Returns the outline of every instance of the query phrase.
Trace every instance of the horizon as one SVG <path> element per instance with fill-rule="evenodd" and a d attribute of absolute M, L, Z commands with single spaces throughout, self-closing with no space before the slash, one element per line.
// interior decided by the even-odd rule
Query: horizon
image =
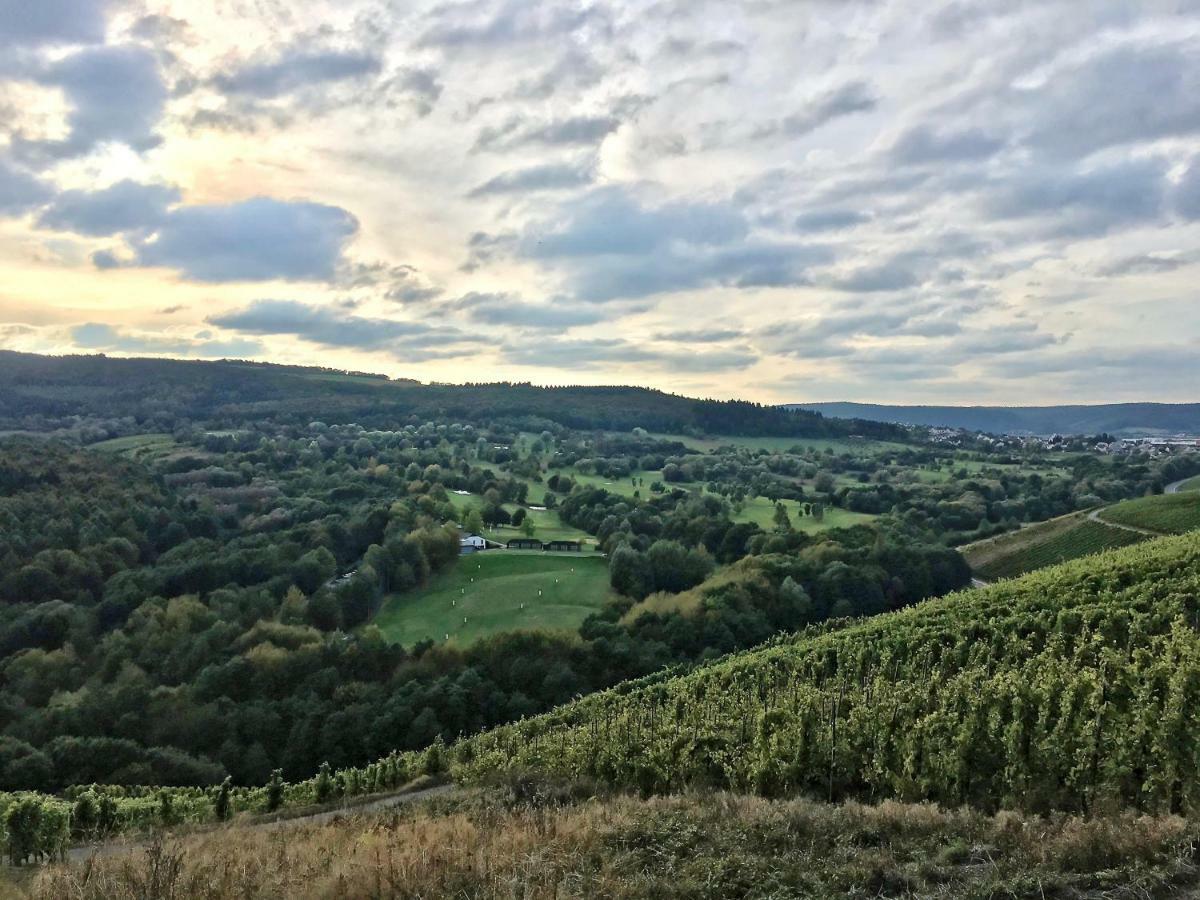
<path fill-rule="evenodd" d="M 1196 402 L 1200 373 L 1200 12 L 1061 1 L 1001 10 L 982 2 L 816 4 L 800 13 L 775 1 L 741 8 L 675 0 L 334 2 L 207 6 L 168 0 L 0 0 L 0 278 L 0 349 L 40 353 L 253 361 L 373 372 L 425 382 L 638 385 L 678 394 L 781 404 L 848 402 L 898 406 L 1040 406 Z"/>

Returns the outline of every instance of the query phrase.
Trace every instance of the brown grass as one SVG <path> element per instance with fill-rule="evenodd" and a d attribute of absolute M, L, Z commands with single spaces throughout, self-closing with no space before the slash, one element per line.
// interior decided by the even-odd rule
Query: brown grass
<path fill-rule="evenodd" d="M 896 803 L 827 805 L 803 800 L 775 801 L 722 793 L 641 800 L 625 796 L 556 805 L 554 791 L 530 803 L 525 790 L 466 793 L 419 807 L 316 824 L 229 828 L 205 834 L 157 840 L 146 847 L 45 869 L 1 896 L 40 900 L 231 900 L 235 898 L 436 898 L 851 897 L 1165 897 L 1194 880 L 1195 829 L 1183 819 L 1124 814 L 1093 820 L 1065 817 L 1052 820 Z"/>

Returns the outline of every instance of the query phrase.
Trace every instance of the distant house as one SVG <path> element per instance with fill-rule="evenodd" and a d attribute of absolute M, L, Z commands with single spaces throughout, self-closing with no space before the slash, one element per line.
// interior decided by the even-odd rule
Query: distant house
<path fill-rule="evenodd" d="M 545 547 L 539 539 L 528 537 L 521 537 L 509 540 L 506 545 L 508 549 L 535 550 L 541 550 Z"/>
<path fill-rule="evenodd" d="M 485 550 L 487 547 L 487 542 L 482 536 L 471 534 L 460 537 L 460 555 L 464 555 Z"/>
<path fill-rule="evenodd" d="M 544 543 L 544 550 L 555 552 L 578 552 L 582 550 L 582 545 L 580 541 L 574 540 L 555 540 Z"/>

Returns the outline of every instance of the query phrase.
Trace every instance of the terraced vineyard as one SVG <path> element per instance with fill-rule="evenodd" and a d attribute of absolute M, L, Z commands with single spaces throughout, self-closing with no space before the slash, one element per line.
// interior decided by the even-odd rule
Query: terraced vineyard
<path fill-rule="evenodd" d="M 1100 515 L 1109 522 L 1166 534 L 1178 534 L 1200 528 L 1200 493 L 1184 492 L 1176 494 L 1151 496 L 1123 502 L 1107 508 Z"/>
<path fill-rule="evenodd" d="M 1161 539 L 979 590 L 961 593 L 825 633 L 805 634 L 683 676 L 623 692 L 608 692 L 465 742 L 454 752 L 460 776 L 477 778 L 516 768 L 591 778 L 655 793 L 699 784 L 774 795 L 804 793 L 828 797 L 927 799 L 948 804 L 1085 811 L 1101 804 L 1186 812 L 1200 811 L 1200 723 L 1194 714 L 1200 693 L 1200 536 Z"/>
<path fill-rule="evenodd" d="M 1088 518 L 1088 514 L 1080 512 L 1026 527 L 1016 531 L 960 548 L 973 571 L 988 581 L 1016 577 L 1026 573 L 1107 550 L 1128 546 L 1149 539 L 1144 535 L 1111 526 Z"/>

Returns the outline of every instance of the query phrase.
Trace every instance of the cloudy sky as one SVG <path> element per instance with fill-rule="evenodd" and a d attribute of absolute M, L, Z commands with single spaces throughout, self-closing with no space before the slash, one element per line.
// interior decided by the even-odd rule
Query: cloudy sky
<path fill-rule="evenodd" d="M 889 402 L 1014 403 L 1200 400 L 1200 2 L 889 0 L 451 0 L 0 0 L 0 347 L 29 351 L 244 358 L 344 367 L 430 380 L 645 384 L 691 394 L 775 401 L 841 399 Z"/>

